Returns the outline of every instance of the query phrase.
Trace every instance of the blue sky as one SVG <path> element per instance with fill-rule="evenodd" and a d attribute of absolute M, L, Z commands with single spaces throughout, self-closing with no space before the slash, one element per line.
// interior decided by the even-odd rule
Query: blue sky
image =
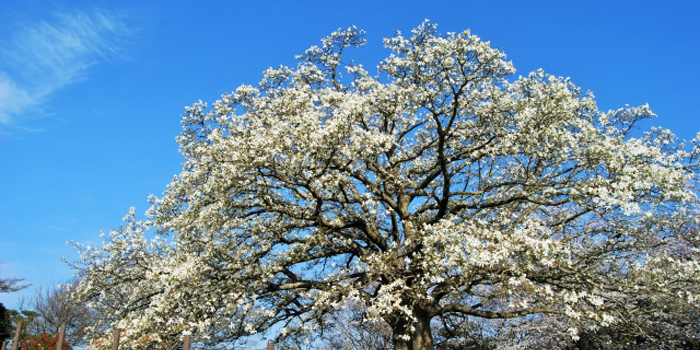
<path fill-rule="evenodd" d="M 186 106 L 200 100 L 211 102 L 242 84 L 256 84 L 267 66 L 295 65 L 294 57 L 339 27 L 357 26 L 367 31 L 367 46 L 351 54 L 369 69 L 388 54 L 380 40 L 400 30 L 407 32 L 427 18 L 436 23 L 442 33 L 468 29 L 507 53 L 522 76 L 539 67 L 554 75 L 568 76 L 585 90 L 593 91 L 602 110 L 647 103 L 660 117 L 644 125 L 669 127 L 682 138 L 692 139 L 700 128 L 697 104 L 700 94 L 700 1 L 448 1 L 326 1 L 54 1 L 0 0 L 0 261 L 0 278 L 18 277 L 40 287 L 68 280 L 74 273 L 59 257 L 75 260 L 78 254 L 65 241 L 72 240 L 87 244 L 100 244 L 99 231 L 118 227 L 131 206 L 139 213 L 146 211 L 149 194 L 160 195 L 171 178 L 180 171 L 181 159 L 174 140 L 180 131 L 180 116 Z M 32 292 L 31 288 L 19 293 L 0 294 L 0 302 L 14 308 L 20 296 Z"/>

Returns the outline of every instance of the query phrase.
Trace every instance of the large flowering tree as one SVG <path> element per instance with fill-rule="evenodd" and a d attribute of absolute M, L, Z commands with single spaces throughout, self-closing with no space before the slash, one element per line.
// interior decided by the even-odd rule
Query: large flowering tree
<path fill-rule="evenodd" d="M 185 110 L 183 134 L 178 138 L 185 161 L 182 172 L 154 202 L 146 221 L 136 221 L 131 214 L 122 228 L 109 233 L 103 247 L 83 249 L 81 294 L 126 330 L 124 339 L 136 347 L 169 340 L 189 331 L 204 340 L 232 340 L 277 326 L 281 335 L 310 334 L 323 328 L 328 315 L 360 302 L 368 321 L 379 320 L 391 325 L 394 349 L 432 349 L 431 321 L 451 314 L 491 319 L 528 319 L 529 315 L 557 315 L 571 324 L 566 330 L 574 339 L 583 331 L 622 322 L 633 312 L 635 298 L 673 295 L 693 303 L 699 298 L 686 286 L 699 280 L 697 261 L 662 254 L 677 243 L 677 227 L 694 221 L 694 150 L 666 130 L 656 129 L 633 137 L 631 131 L 636 122 L 654 116 L 647 106 L 599 112 L 592 94 L 585 94 L 570 81 L 537 71 L 521 78 L 509 78 L 516 71 L 503 53 L 468 32 L 437 35 L 435 25 L 425 22 L 408 37 L 398 34 L 384 43 L 393 53 L 379 64 L 376 77 L 343 56 L 347 48 L 364 45 L 362 32 L 353 27 L 336 32 L 302 54 L 297 68 L 268 69 L 258 87 L 243 85 L 209 107 L 200 101 Z M 112 344 L 107 331 L 93 341 L 96 346 Z"/>

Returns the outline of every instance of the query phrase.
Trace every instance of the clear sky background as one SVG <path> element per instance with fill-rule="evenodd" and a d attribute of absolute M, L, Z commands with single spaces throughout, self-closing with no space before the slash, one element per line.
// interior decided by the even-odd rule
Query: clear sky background
<path fill-rule="evenodd" d="M 643 127 L 658 125 L 672 129 L 681 138 L 692 139 L 700 128 L 700 1 L 378 1 L 54 1 L 0 0 L 0 261 L 0 278 L 20 277 L 38 287 L 68 281 L 74 273 L 61 259 L 76 260 L 77 254 L 67 240 L 100 245 L 99 231 L 117 228 L 132 205 L 141 214 L 148 208 L 147 196 L 161 194 L 167 184 L 180 170 L 182 160 L 175 139 L 180 131 L 180 117 L 185 107 L 200 99 L 209 103 L 244 83 L 256 85 L 267 66 L 296 65 L 294 57 L 339 27 L 357 26 L 366 30 L 367 45 L 351 54 L 370 71 L 389 53 L 380 40 L 400 30 L 407 33 L 426 18 L 438 24 L 441 33 L 469 30 L 506 52 L 522 76 L 539 67 L 554 75 L 567 76 L 584 89 L 593 91 L 602 110 L 647 103 L 660 116 Z M 31 292 L 33 287 L 19 293 L 0 294 L 0 302 L 15 308 L 19 297 Z"/>

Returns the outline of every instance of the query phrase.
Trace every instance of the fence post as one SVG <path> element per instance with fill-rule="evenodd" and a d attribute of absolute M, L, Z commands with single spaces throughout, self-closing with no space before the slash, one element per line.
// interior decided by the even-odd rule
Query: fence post
<path fill-rule="evenodd" d="M 274 343 L 272 341 L 268 341 L 267 348 L 267 350 L 274 350 Z"/>
<path fill-rule="evenodd" d="M 17 326 L 14 338 L 12 342 L 11 350 L 18 350 L 19 348 L 18 346 L 20 339 L 22 324 L 21 320 L 20 322 L 19 320 L 17 323 Z"/>
<path fill-rule="evenodd" d="M 118 350 L 120 338 L 121 330 L 120 328 L 116 327 L 115 330 L 114 338 L 113 343 L 112 350 Z"/>
<path fill-rule="evenodd" d="M 184 339 L 183 350 L 190 350 L 191 340 L 191 335 L 187 334 L 189 335 L 185 335 Z"/>
<path fill-rule="evenodd" d="M 57 345 L 57 350 L 62 350 L 64 339 L 65 338 L 66 324 L 64 323 L 62 323 L 60 327 L 59 335 Z"/>
<path fill-rule="evenodd" d="M 6 350 L 7 342 L 8 341 L 4 340 L 3 339 L 2 348 L 0 348 L 2 350 Z"/>

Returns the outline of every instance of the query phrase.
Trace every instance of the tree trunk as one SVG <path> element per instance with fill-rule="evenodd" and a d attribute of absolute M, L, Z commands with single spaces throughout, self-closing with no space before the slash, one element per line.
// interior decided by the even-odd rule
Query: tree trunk
<path fill-rule="evenodd" d="M 414 316 L 417 320 L 411 325 L 398 316 L 397 319 L 394 323 L 392 339 L 395 350 L 433 350 L 433 340 L 430 325 L 431 320 L 429 314 L 417 306 L 414 310 Z M 402 336 L 405 335 L 409 335 L 411 339 L 405 340 Z M 411 332 L 411 326 L 413 326 L 413 330 Z"/>

